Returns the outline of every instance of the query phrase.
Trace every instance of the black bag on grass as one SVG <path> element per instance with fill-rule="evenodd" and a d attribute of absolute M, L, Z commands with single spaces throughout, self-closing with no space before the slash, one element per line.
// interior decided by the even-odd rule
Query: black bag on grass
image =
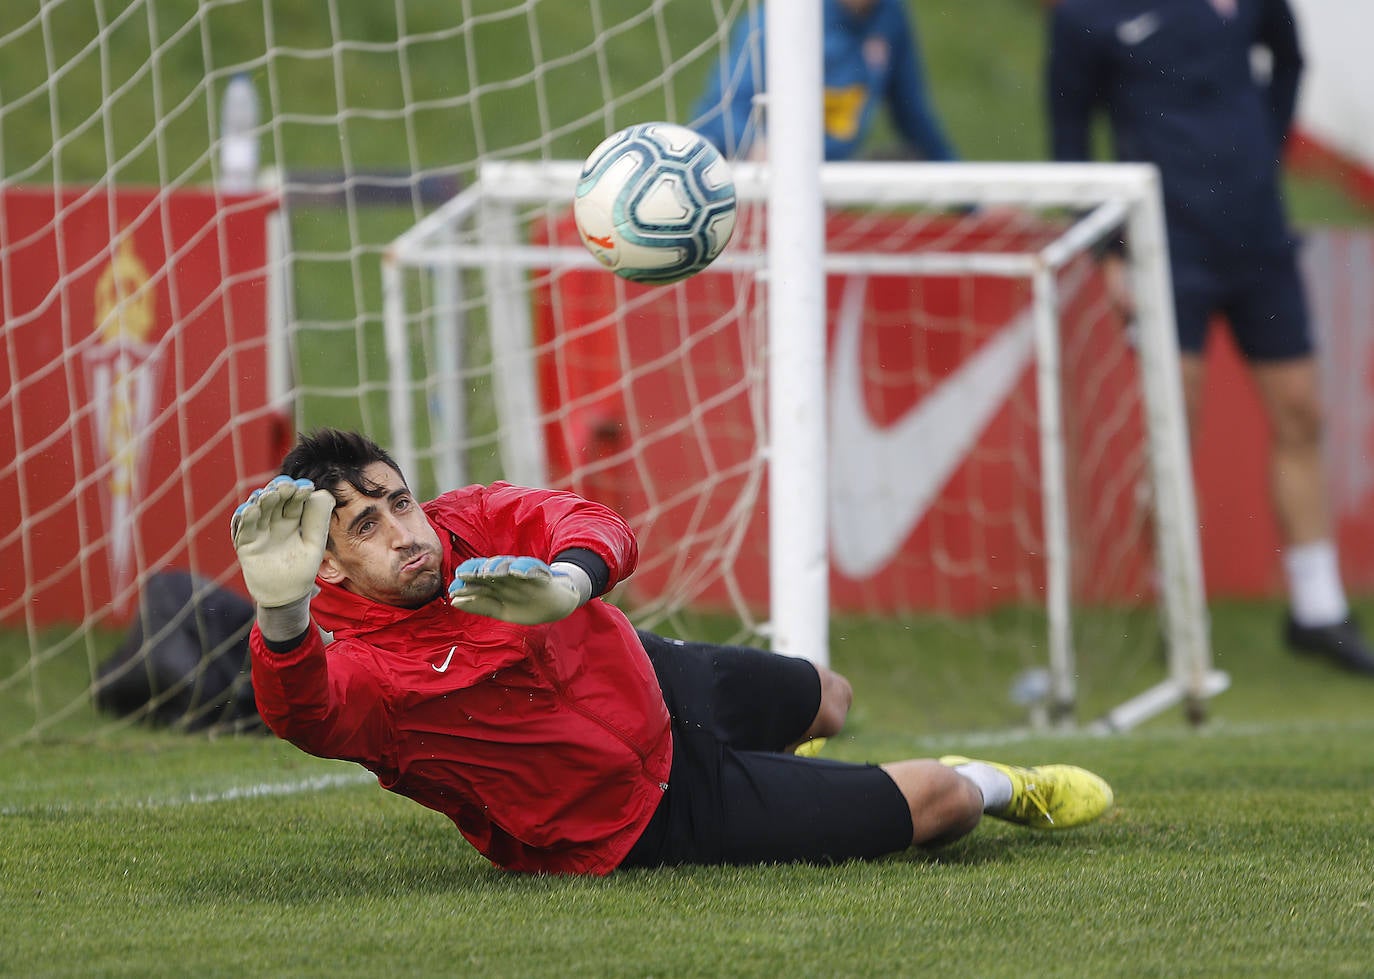
<path fill-rule="evenodd" d="M 244 597 L 182 570 L 156 572 L 146 582 L 135 619 L 125 640 L 99 668 L 93 696 L 98 709 L 119 716 L 133 716 L 151 724 L 191 730 L 221 729 L 240 730 L 262 727 L 255 704 L 248 667 L 248 634 L 254 619 L 254 605 Z"/>

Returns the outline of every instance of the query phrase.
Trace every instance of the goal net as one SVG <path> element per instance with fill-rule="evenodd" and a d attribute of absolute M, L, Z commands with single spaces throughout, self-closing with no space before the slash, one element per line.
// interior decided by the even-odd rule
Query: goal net
<path fill-rule="evenodd" d="M 1180 412 L 1155 175 L 1137 166 L 827 164 L 824 168 L 828 364 L 825 390 L 791 389 L 787 397 L 827 404 L 828 452 L 810 471 L 823 486 L 830 555 L 829 602 L 838 622 L 878 616 L 913 631 L 910 666 L 924 688 L 913 697 L 936 713 L 954 690 L 981 685 L 1005 720 L 1092 719 L 1107 728 L 1128 727 L 1181 700 L 1195 709 L 1227 683 L 1210 665 L 1190 479 Z M 789 335 L 768 336 L 766 166 L 737 164 L 742 226 L 725 257 L 690 281 L 667 287 L 638 287 L 607 274 L 580 245 L 568 206 L 580 167 L 567 162 L 489 162 L 470 187 L 392 243 L 384 269 L 393 444 L 411 470 L 430 474 L 436 486 L 462 483 L 495 458 L 506 479 L 566 486 L 617 506 L 639 531 L 643 564 L 619 597 L 645 625 L 683 628 L 692 613 L 713 612 L 738 625 L 734 638 L 768 641 L 788 581 L 770 570 L 768 548 L 782 516 L 767 489 L 771 461 L 802 449 L 769 437 L 764 389 L 793 383 L 773 369 Z M 1093 251 L 1126 224 L 1133 230 L 1139 317 L 1124 326 L 1105 298 Z"/>
<path fill-rule="evenodd" d="M 1108 310 L 1089 250 L 1115 222 L 1149 221 L 1149 181 L 1107 167 L 1066 180 L 1061 168 L 826 167 L 826 378 L 820 385 L 777 376 L 780 332 L 767 315 L 789 287 L 768 277 L 767 172 L 740 165 L 741 221 L 725 257 L 689 282 L 654 290 L 630 285 L 594 267 L 570 228 L 572 162 L 616 128 L 654 118 L 688 123 L 703 82 L 760 0 L 469 0 L 453 4 L 322 2 L 307 19 L 281 0 L 128 0 L 107 4 L 30 0 L 0 5 L 0 271 L 5 372 L 0 417 L 0 742 L 99 735 L 150 718 L 194 729 L 232 719 L 235 640 L 206 640 L 197 663 L 168 679 L 147 656 L 158 638 L 202 624 L 205 602 L 194 603 L 125 650 L 118 675 L 143 682 L 149 701 L 128 714 L 96 709 L 107 669 L 162 571 L 190 572 L 200 596 L 242 589 L 224 528 L 236 503 L 272 475 L 294 431 L 325 425 L 362 429 L 396 451 L 423 493 L 493 478 L 567 486 L 622 509 L 640 534 L 642 567 L 615 598 L 643 625 L 704 638 L 776 643 L 779 597 L 831 616 L 819 649 L 841 668 L 861 657 L 884 663 L 890 696 L 909 708 L 913 733 L 1110 716 L 1123 727 L 1181 700 L 1198 704 L 1224 681 L 1210 668 L 1187 465 L 1178 422 L 1159 251 L 1133 233 L 1142 316 L 1130 332 Z M 782 579 L 770 559 L 792 526 L 828 526 L 822 600 Z M 772 413 L 789 402 L 824 419 L 828 456 L 771 440 Z M 801 460 L 815 478 L 772 485 L 778 459 Z"/>

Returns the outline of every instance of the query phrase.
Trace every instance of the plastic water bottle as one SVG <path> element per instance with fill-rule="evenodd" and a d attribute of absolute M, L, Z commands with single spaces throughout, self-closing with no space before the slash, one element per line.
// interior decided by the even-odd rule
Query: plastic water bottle
<path fill-rule="evenodd" d="M 221 116 L 220 171 L 220 190 L 233 193 L 254 191 L 258 184 L 259 150 L 257 130 L 259 119 L 259 103 L 256 90 L 247 74 L 236 74 L 230 80 L 224 91 Z"/>
<path fill-rule="evenodd" d="M 1033 667 L 1023 671 L 1014 678 L 1009 693 L 1010 700 L 1015 704 L 1027 709 L 1030 728 L 1039 730 L 1048 727 L 1049 721 L 1048 708 L 1053 686 L 1052 676 L 1049 670 L 1039 667 Z"/>

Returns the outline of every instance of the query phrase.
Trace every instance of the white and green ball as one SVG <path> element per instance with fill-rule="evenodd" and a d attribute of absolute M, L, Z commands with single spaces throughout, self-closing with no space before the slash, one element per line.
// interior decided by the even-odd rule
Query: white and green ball
<path fill-rule="evenodd" d="M 729 165 L 711 143 L 686 127 L 660 121 L 631 126 L 611 135 L 594 149 L 583 166 L 574 201 L 574 217 L 584 244 L 600 263 L 630 281 L 655 284 L 677 282 L 702 270 L 723 251 L 733 232 L 736 220 L 736 193 Z"/>

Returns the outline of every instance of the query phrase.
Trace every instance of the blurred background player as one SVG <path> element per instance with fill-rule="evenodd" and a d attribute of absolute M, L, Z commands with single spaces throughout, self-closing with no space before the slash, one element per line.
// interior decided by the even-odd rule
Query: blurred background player
<path fill-rule="evenodd" d="M 929 161 L 951 161 L 957 157 L 930 102 L 916 29 L 909 20 L 903 0 L 823 0 L 824 157 L 828 160 L 848 160 L 857 156 L 871 130 L 880 106 L 886 104 L 896 129 L 912 154 Z M 759 8 L 735 28 L 728 56 L 709 74 L 706 89 L 693 111 L 694 127 L 730 159 L 744 158 L 761 149 L 753 103 L 764 78 L 764 15 Z"/>
<path fill-rule="evenodd" d="M 1190 429 L 1196 433 L 1201 408 L 1206 332 L 1213 314 L 1223 314 L 1254 380 L 1271 432 L 1270 489 L 1283 547 L 1282 560 L 1291 601 L 1284 637 L 1294 652 L 1315 654 L 1362 675 L 1374 675 L 1374 657 L 1349 612 L 1334 543 L 1322 459 L 1323 416 L 1307 303 L 1297 259 L 1297 240 L 1288 225 L 1281 193 L 1280 159 L 1293 118 L 1303 61 L 1293 14 L 1285 0 L 1051 0 L 1048 85 L 1052 154 L 1058 161 L 1088 161 L 1093 113 L 1105 109 L 1118 159 L 1155 163 L 1161 172 L 1186 408 Z M 1104 267 L 1110 296 L 1128 318 L 1133 310 L 1120 251 L 1107 256 Z"/>

